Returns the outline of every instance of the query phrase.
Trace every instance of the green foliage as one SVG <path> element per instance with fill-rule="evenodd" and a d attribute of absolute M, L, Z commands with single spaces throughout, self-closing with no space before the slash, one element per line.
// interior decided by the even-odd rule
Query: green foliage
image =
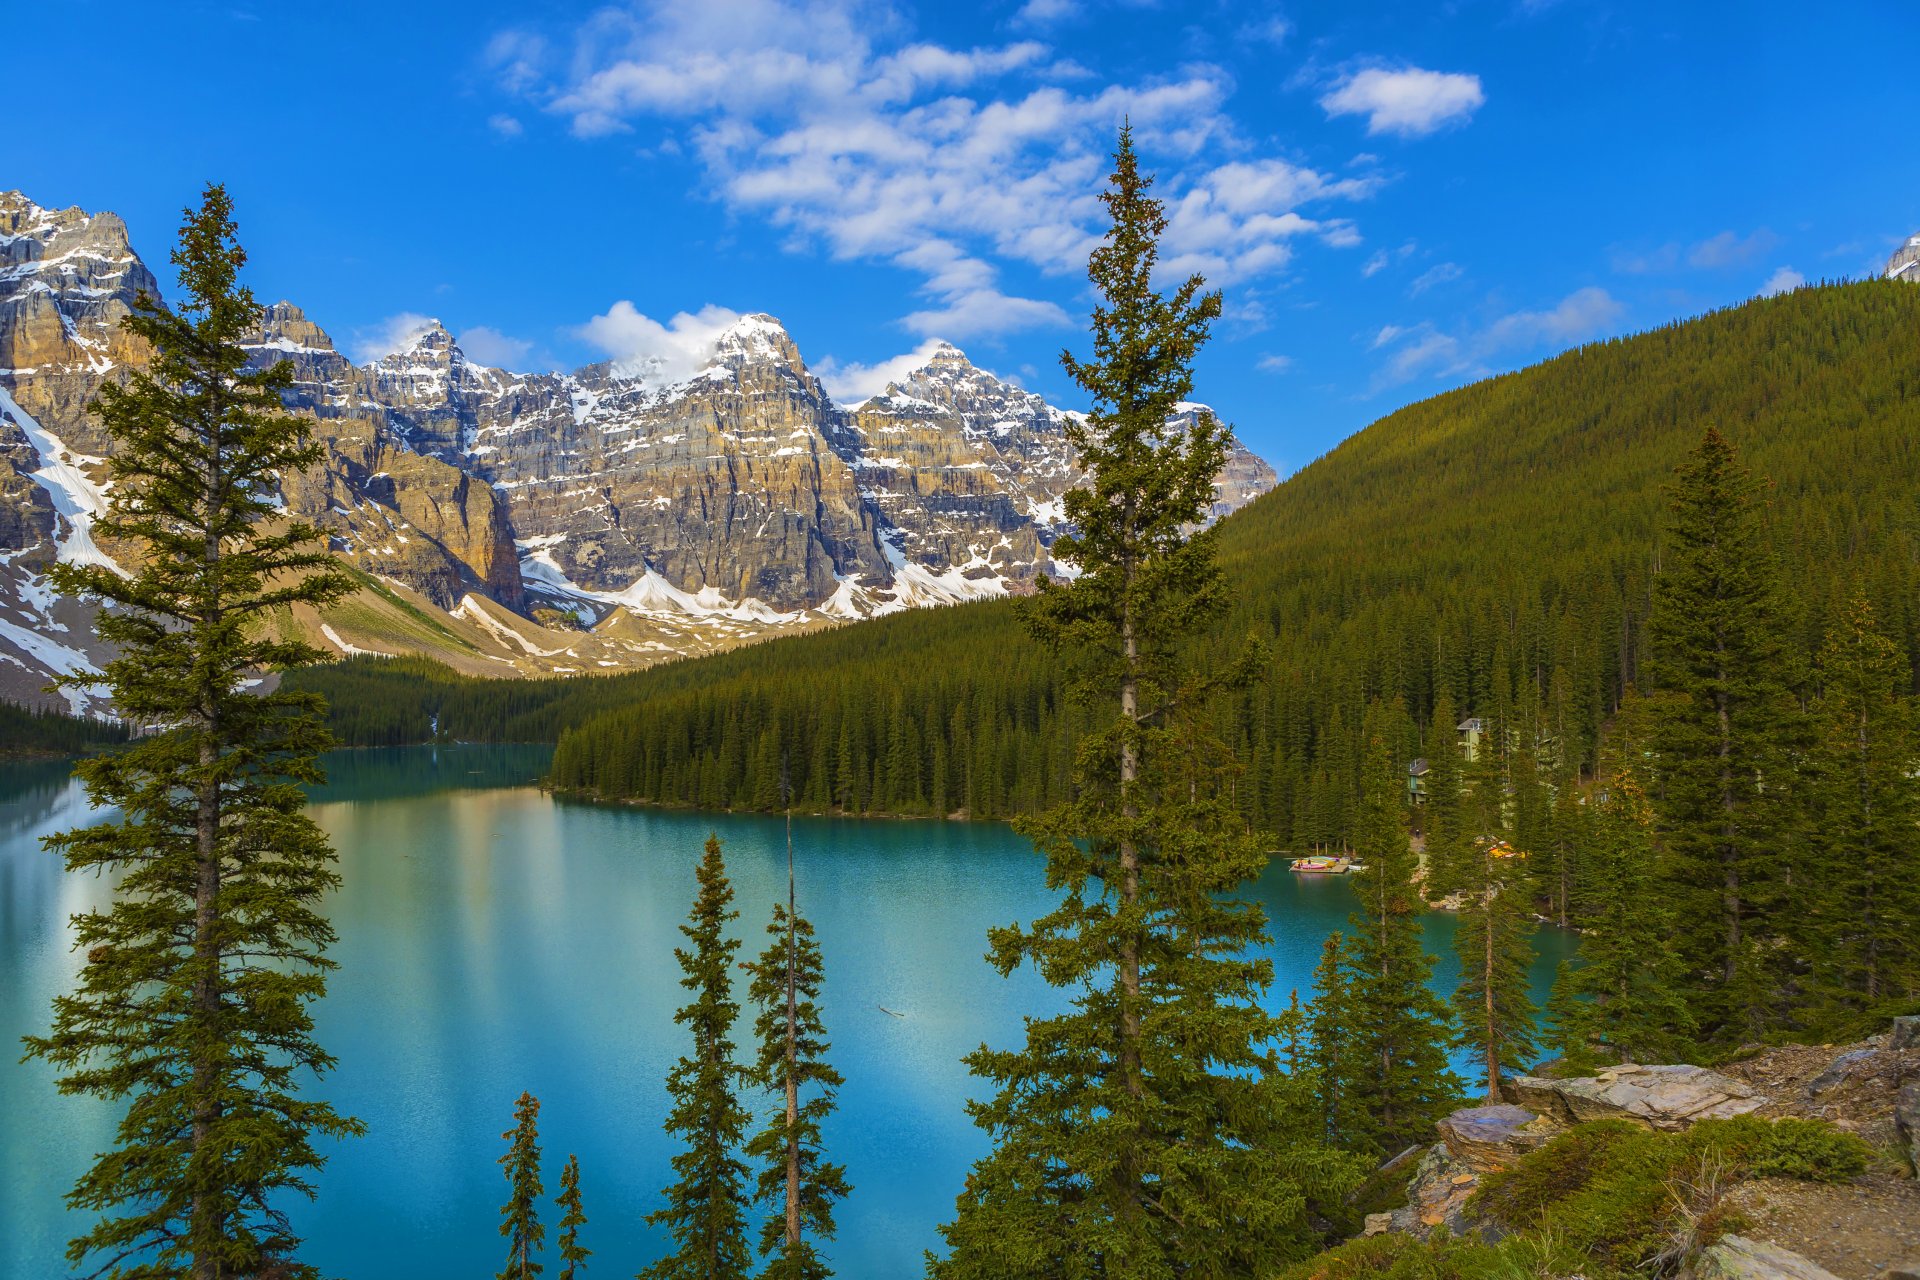
<path fill-rule="evenodd" d="M 1096 293 L 1090 360 L 1062 359 L 1094 404 L 1086 420 L 1069 428 L 1089 478 L 1065 497 L 1075 534 L 1055 547 L 1083 570 L 1070 585 L 1044 584 L 1027 615 L 1035 633 L 1057 654 L 1080 724 L 1069 793 L 1024 828 L 1044 853 L 1059 906 L 1031 924 L 992 930 L 989 959 L 1003 974 L 1030 963 L 1050 985 L 1075 991 L 1071 1012 L 1028 1020 L 1020 1049 L 980 1048 L 967 1061 L 994 1093 L 968 1107 L 995 1147 L 971 1172 L 931 1274 L 950 1280 L 1018 1275 L 1227 1276 L 1252 1274 L 1306 1249 L 1309 1201 L 1348 1174 L 1347 1161 L 1314 1140 L 1309 1097 L 1274 1066 L 1270 1045 L 1282 1028 L 1259 1004 L 1272 964 L 1257 954 L 1267 924 L 1259 908 L 1232 895 L 1265 861 L 1227 799 L 1234 762 L 1206 713 L 1217 699 L 1246 684 L 1246 662 L 1194 663 L 1190 640 L 1221 615 L 1226 602 L 1211 533 L 1190 533 L 1206 510 L 1230 437 L 1209 413 L 1169 426 L 1175 405 L 1191 395 L 1191 363 L 1221 305 L 1196 276 L 1160 295 L 1151 280 L 1165 218 L 1123 128 L 1105 200 L 1112 227 L 1088 265 Z"/>
<path fill-rule="evenodd" d="M 760 1252 L 768 1258 L 762 1280 L 817 1280 L 832 1274 L 815 1242 L 834 1236 L 833 1203 L 849 1194 L 843 1167 L 826 1161 L 820 1125 L 834 1110 L 836 1093 L 843 1081 L 825 1057 L 830 1049 L 818 1005 L 824 966 L 811 924 L 792 906 L 790 881 L 790 902 L 776 905 L 767 932 L 773 940 L 758 960 L 746 966 L 751 978 L 749 998 L 757 1010 L 755 1029 L 758 1048 L 750 1079 L 776 1095 L 763 1128 L 747 1143 L 746 1155 L 759 1164 L 758 1197 L 772 1207 L 761 1233 Z"/>
<path fill-rule="evenodd" d="M 1724 1192 L 1741 1179 L 1775 1177 L 1822 1182 L 1845 1182 L 1866 1171 L 1872 1152 L 1860 1139 L 1819 1120 L 1740 1118 L 1702 1121 L 1680 1135 L 1650 1131 L 1620 1118 L 1586 1123 L 1560 1135 L 1511 1169 L 1486 1176 L 1472 1203 L 1474 1209 L 1507 1231 L 1520 1233 L 1558 1259 L 1563 1270 L 1579 1269 L 1593 1278 L 1638 1275 L 1658 1260 L 1673 1259 L 1675 1249 L 1695 1248 L 1740 1225 L 1723 1204 Z"/>
<path fill-rule="evenodd" d="M 290 366 L 247 371 L 260 309 L 236 277 L 244 261 L 224 189 L 210 185 L 199 208 L 188 210 L 174 257 L 184 298 L 177 312 L 143 294 L 123 325 L 153 349 L 150 367 L 102 390 L 96 411 L 114 443 L 111 508 L 95 527 L 102 537 L 146 547 L 131 578 L 91 564 L 55 564 L 48 577 L 60 590 L 113 604 L 98 614 L 97 633 L 117 650 L 101 675 L 66 675 L 60 685 L 103 685 L 129 723 L 168 727 L 76 768 L 93 805 L 120 817 L 49 838 L 70 871 L 114 874 L 113 905 L 73 917 L 77 951 L 85 958 L 73 993 L 56 998 L 50 1034 L 26 1039 L 27 1051 L 61 1069 L 60 1090 L 126 1104 L 113 1144 L 78 1181 L 67 1202 L 93 1224 L 68 1247 L 69 1262 L 95 1258 L 98 1275 L 136 1280 L 255 1275 L 268 1268 L 310 1279 L 278 1196 L 312 1193 L 311 1175 L 324 1163 L 313 1139 L 356 1135 L 361 1126 L 297 1092 L 302 1077 L 330 1069 L 334 1060 L 314 1041 L 310 1005 L 322 995 L 332 930 L 318 906 L 338 882 L 333 851 L 305 813 L 301 784 L 321 781 L 316 755 L 330 743 L 310 692 L 247 692 L 262 672 L 289 671 L 318 659 L 311 647 L 265 638 L 264 620 L 287 604 L 325 604 L 344 588 L 310 525 L 285 519 L 276 504 L 280 476 L 319 460 L 303 422 L 280 411 Z"/>
<path fill-rule="evenodd" d="M 1605 794 L 1592 805 L 1585 825 L 1592 897 L 1575 963 L 1563 966 L 1554 987 L 1552 1040 L 1569 1069 L 1586 1070 L 1603 1063 L 1673 1061 L 1685 1056 L 1695 1024 L 1685 994 L 1686 978 L 1677 955 L 1675 916 L 1652 843 L 1651 813 L 1631 769 L 1621 765 L 1606 782 Z"/>
<path fill-rule="evenodd" d="M 544 1268 L 536 1258 L 545 1240 L 545 1228 L 538 1216 L 538 1201 L 544 1192 L 537 1124 L 540 1102 L 525 1090 L 515 1103 L 515 1127 L 501 1135 L 510 1145 L 498 1162 L 509 1185 L 509 1197 L 502 1207 L 499 1234 L 508 1240 L 507 1260 L 496 1280 L 533 1280 Z"/>
<path fill-rule="evenodd" d="M 1404 1234 L 1392 1233 L 1354 1239 L 1280 1271 L 1276 1280 L 1521 1280 L 1536 1273 L 1517 1266 L 1512 1255 L 1517 1252 L 1512 1246 L 1498 1247 L 1473 1239 L 1459 1240 L 1441 1238 L 1426 1243 Z"/>
<path fill-rule="evenodd" d="M 1454 943 L 1462 965 L 1462 977 L 1451 1000 L 1463 1044 L 1472 1049 L 1481 1065 L 1486 1099 L 1498 1102 L 1501 1069 L 1523 1072 L 1531 1065 L 1536 1049 L 1533 1032 L 1535 1010 L 1529 990 L 1529 967 L 1533 959 L 1531 903 L 1511 861 L 1495 860 L 1488 845 L 1472 862 L 1459 914 Z"/>
<path fill-rule="evenodd" d="M 1322 957 L 1314 972 L 1314 998 L 1307 1012 L 1310 1072 L 1314 1093 L 1317 1136 L 1322 1143 L 1339 1146 L 1351 1126 L 1346 1086 L 1364 1066 L 1356 1060 L 1355 1040 L 1350 1031 L 1355 1021 L 1349 993 L 1344 934 L 1336 930 L 1323 942 Z"/>
<path fill-rule="evenodd" d="M 1808 846 L 1801 861 L 1807 887 L 1792 898 L 1790 931 L 1813 966 L 1810 981 L 1826 1022 L 1862 1024 L 1920 998 L 1920 881 L 1913 858 L 1920 826 L 1920 791 L 1913 774 L 1920 747 L 1910 665 L 1898 646 L 1884 634 L 1866 597 L 1856 594 L 1836 613 L 1819 654 L 1814 743 L 1807 785 L 1812 803 Z"/>
<path fill-rule="evenodd" d="M 556 1198 L 556 1204 L 562 1211 L 557 1242 L 557 1250 L 562 1266 L 557 1280 L 577 1280 L 578 1274 L 586 1269 L 585 1264 L 592 1252 L 580 1244 L 580 1229 L 587 1224 L 579 1188 L 579 1167 L 576 1155 L 569 1154 L 561 1175 L 561 1192 Z"/>
<path fill-rule="evenodd" d="M 1363 785 L 1354 846 L 1356 857 L 1367 869 L 1351 874 L 1360 910 L 1350 920 L 1351 935 L 1345 947 L 1345 1000 L 1351 1019 L 1341 1056 L 1337 1134 L 1342 1146 L 1384 1158 L 1428 1137 L 1436 1120 L 1458 1100 L 1461 1083 L 1447 1067 L 1446 1048 L 1453 1039 L 1449 1010 L 1428 987 L 1435 959 L 1424 952 L 1417 915 L 1424 908 L 1411 882 L 1416 860 L 1410 847 L 1398 789 L 1400 776 L 1387 737 L 1392 716 L 1377 703 L 1366 715 L 1367 743 L 1362 766 Z"/>
<path fill-rule="evenodd" d="M 1682 937 L 1683 954 L 1691 971 L 1694 1013 L 1707 1029 L 1749 1039 L 1765 1030 L 1778 1007 L 1773 995 L 1766 917 L 1784 906 L 1783 844 L 1796 712 L 1794 661 L 1787 651 L 1775 558 L 1764 527 L 1760 489 L 1726 438 L 1712 428 L 1677 471 L 1650 629 L 1651 681 L 1661 692 L 1654 716 L 1657 827 L 1672 863 L 1668 883 L 1682 917 L 1695 923 Z"/>
<path fill-rule="evenodd" d="M 49 709 L 28 707 L 0 699 L 0 759 L 15 757 L 77 755 L 128 741 L 133 734 L 126 724 L 72 715 Z"/>
<path fill-rule="evenodd" d="M 676 1013 L 676 1020 L 693 1035 L 692 1053 L 680 1058 L 666 1081 L 674 1102 L 665 1128 L 682 1139 L 683 1150 L 671 1160 L 679 1180 L 666 1190 L 667 1207 L 647 1216 L 649 1224 L 669 1226 L 676 1249 L 643 1272 L 643 1280 L 739 1280 L 750 1272 L 745 1223 L 747 1168 L 735 1155 L 749 1118 L 736 1093 L 740 1072 L 733 1062 L 732 1029 L 740 1009 L 731 996 L 731 971 L 738 942 L 725 936 L 725 926 L 737 917 L 719 838 L 710 834 L 697 873 L 698 890 L 688 923 L 680 927 L 691 946 L 674 952 L 683 972 L 680 985 L 695 997 Z"/>
<path fill-rule="evenodd" d="M 1741 1177 L 1763 1178 L 1770 1177 L 1824 1183 L 1843 1183 L 1863 1175 L 1873 1162 L 1874 1149 L 1859 1137 L 1820 1120 L 1790 1117 L 1770 1121 L 1749 1115 L 1701 1122 L 1686 1132 L 1684 1146 L 1690 1159 L 1717 1162 Z"/>

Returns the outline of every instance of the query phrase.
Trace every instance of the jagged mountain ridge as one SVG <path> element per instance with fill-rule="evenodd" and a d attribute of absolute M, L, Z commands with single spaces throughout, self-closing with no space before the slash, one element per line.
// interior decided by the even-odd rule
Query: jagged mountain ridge
<path fill-rule="evenodd" d="M 355 365 L 295 304 L 267 308 L 252 344 L 260 362 L 286 360 L 295 368 L 289 407 L 312 415 L 326 460 L 310 473 L 286 478 L 283 494 L 290 509 L 327 529 L 337 555 L 368 578 L 363 604 L 385 618 L 296 619 L 318 642 L 342 652 L 418 650 L 420 614 L 436 646 L 473 649 L 469 668 L 497 673 L 625 667 L 839 620 L 1017 591 L 1051 565 L 1063 494 L 1077 480 L 1065 412 L 973 365 L 944 344 L 917 370 L 879 395 L 847 408 L 833 402 L 778 321 L 760 314 L 741 317 L 691 376 L 670 382 L 655 368 L 592 364 L 571 374 L 520 374 L 473 363 L 436 321 L 400 351 Z M 91 652 L 39 578 L 52 557 L 101 554 L 91 546 L 108 445 L 86 410 L 105 381 L 143 367 L 147 354 L 118 327 L 139 290 L 160 291 L 116 215 L 42 209 L 19 192 L 0 193 L 0 691 L 21 697 L 54 665 L 73 665 Z M 1273 471 L 1243 449 L 1222 476 L 1220 514 L 1273 486 Z"/>

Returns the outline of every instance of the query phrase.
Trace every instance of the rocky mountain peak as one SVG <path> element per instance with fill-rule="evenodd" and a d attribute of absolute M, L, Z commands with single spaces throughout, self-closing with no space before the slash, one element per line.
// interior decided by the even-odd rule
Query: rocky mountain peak
<path fill-rule="evenodd" d="M 786 364 L 797 369 L 804 368 L 804 361 L 791 337 L 778 319 L 762 312 L 742 316 L 726 328 L 715 338 L 713 356 L 709 364 L 772 363 Z"/>
<path fill-rule="evenodd" d="M 1915 234 L 1890 258 L 1885 271 L 1886 278 L 1920 283 L 1920 234 Z"/>
<path fill-rule="evenodd" d="M 949 342 L 942 340 L 937 343 L 928 358 L 926 368 L 930 370 L 946 370 L 969 371 L 974 368 L 964 352 Z"/>
<path fill-rule="evenodd" d="M 425 325 L 415 333 L 396 351 L 382 358 L 377 363 L 393 361 L 412 362 L 422 355 L 432 358 L 452 359 L 459 350 L 453 336 L 438 319 L 429 319 Z"/>
<path fill-rule="evenodd" d="M 308 354 L 332 354 L 335 350 L 329 335 L 309 319 L 301 308 L 284 300 L 262 308 L 260 340 L 247 344 L 251 349 Z"/>
<path fill-rule="evenodd" d="M 18 189 L 0 192 L 0 245 L 17 238 L 32 237 L 45 242 L 62 231 L 85 228 L 93 219 L 76 206 L 63 210 L 51 210 L 38 205 Z"/>

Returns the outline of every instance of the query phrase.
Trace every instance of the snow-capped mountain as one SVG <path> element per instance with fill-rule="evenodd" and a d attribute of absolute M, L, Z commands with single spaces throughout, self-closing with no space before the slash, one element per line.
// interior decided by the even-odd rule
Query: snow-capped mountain
<path fill-rule="evenodd" d="M 341 652 L 424 650 L 478 672 L 589 670 L 634 665 L 846 619 L 1015 592 L 1051 566 L 1048 549 L 1062 527 L 1063 495 L 1078 477 L 1063 410 L 972 365 L 961 351 L 943 343 L 921 368 L 855 407 L 836 406 L 774 317 L 746 315 L 718 335 L 700 367 L 679 375 L 653 364 L 596 364 L 568 374 L 516 374 L 472 362 L 439 323 L 427 325 L 400 351 L 357 366 L 294 304 L 269 306 L 253 348 L 261 362 L 288 360 L 295 372 L 289 407 L 313 415 L 325 463 L 284 483 L 287 507 L 328 529 L 335 553 L 367 577 L 360 607 L 300 621 L 316 641 Z M 115 215 L 47 210 L 10 191 L 0 194 L 0 695 L 33 698 L 48 671 L 89 661 L 82 617 L 47 592 L 41 574 L 52 557 L 107 556 L 90 538 L 89 518 L 103 503 L 105 441 L 86 409 L 102 383 L 140 368 L 147 356 L 118 326 L 139 290 L 160 291 Z M 1242 449 L 1221 476 L 1219 516 L 1273 486 L 1272 469 Z"/>
<path fill-rule="evenodd" d="M 1909 238 L 1903 246 L 1892 255 L 1885 270 L 1886 278 L 1920 283 L 1920 233 Z"/>

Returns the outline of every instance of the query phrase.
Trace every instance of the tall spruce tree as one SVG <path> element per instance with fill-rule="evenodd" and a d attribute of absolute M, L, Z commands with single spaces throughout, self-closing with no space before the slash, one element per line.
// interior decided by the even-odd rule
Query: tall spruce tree
<path fill-rule="evenodd" d="M 1697 1015 L 1705 1031 L 1721 1039 L 1750 1039 L 1773 1022 L 1779 1010 L 1778 987 L 1769 962 L 1786 954 L 1778 946 L 1780 888 L 1793 784 L 1788 758 L 1795 734 L 1795 717 L 1776 591 L 1774 558 L 1763 526 L 1759 488 L 1725 437 L 1712 427 L 1677 471 L 1649 632 L 1653 682 L 1661 693 L 1656 740 L 1659 768 L 1656 812 L 1673 871 L 1669 887 L 1688 926 L 1682 935 Z"/>
<path fill-rule="evenodd" d="M 580 1231 L 587 1223 L 579 1186 L 579 1168 L 577 1156 L 569 1154 L 560 1178 L 561 1190 L 555 1201 L 562 1212 L 556 1245 L 561 1265 L 556 1280 L 576 1280 L 586 1269 L 586 1261 L 593 1252 L 580 1244 Z"/>
<path fill-rule="evenodd" d="M 1354 1020 L 1348 1042 L 1356 1067 L 1345 1088 L 1344 1140 L 1356 1150 L 1386 1156 L 1427 1137 L 1435 1121 L 1459 1098 L 1462 1084 L 1447 1065 L 1446 1045 L 1453 1039 L 1447 1007 L 1429 988 L 1435 958 L 1425 952 L 1418 917 L 1421 902 L 1411 883 L 1416 861 L 1410 847 L 1400 795 L 1399 774 L 1385 730 L 1387 710 L 1376 702 L 1366 712 L 1360 810 L 1356 823 L 1355 856 L 1367 869 L 1351 876 L 1361 910 L 1351 918 L 1352 935 L 1346 947 L 1347 999 Z"/>
<path fill-rule="evenodd" d="M 1206 515 L 1231 434 L 1207 411 L 1175 418 L 1192 389 L 1191 364 L 1222 304 L 1197 275 L 1160 294 L 1152 279 L 1166 218 L 1123 128 L 1103 203 L 1112 222 L 1087 271 L 1096 293 L 1089 360 L 1063 355 L 1063 366 L 1092 403 L 1089 415 L 1066 425 L 1088 477 L 1064 498 L 1074 532 L 1054 549 L 1082 571 L 1070 585 L 1044 583 L 1028 619 L 1066 661 L 1068 688 L 1087 713 L 1074 764 L 1074 797 L 1024 826 L 1047 857 L 1048 880 L 1062 904 L 1030 925 L 991 931 L 989 960 L 1004 973 L 1031 962 L 1048 983 L 1077 992 L 1070 1013 L 1028 1020 L 1022 1049 L 979 1049 L 967 1061 L 995 1092 L 969 1109 L 995 1146 L 974 1168 L 945 1234 L 949 1257 L 930 1263 L 936 1277 L 1242 1275 L 1268 1269 L 1296 1248 L 1304 1200 L 1284 1153 L 1267 1149 L 1262 1076 L 1277 1023 L 1257 1003 L 1272 970 L 1256 953 L 1266 934 L 1262 911 L 1231 894 L 1263 867 L 1264 857 L 1227 799 L 1228 754 L 1203 716 L 1211 696 L 1250 674 L 1242 665 L 1194 666 L 1181 643 L 1219 617 L 1226 602 L 1211 532 L 1192 532 Z"/>
<path fill-rule="evenodd" d="M 1640 778 L 1647 752 L 1649 705 L 1635 697 L 1622 707 L 1602 758 L 1603 777 L 1583 822 L 1585 877 L 1591 906 L 1581 917 L 1582 935 L 1573 962 L 1562 965 L 1547 1010 L 1553 1025 L 1550 1041 L 1569 1067 L 1580 1070 L 1627 1061 L 1675 1061 L 1687 1055 L 1695 1027 L 1686 994 L 1686 971 L 1679 954 L 1678 921 L 1654 842 L 1654 818 Z"/>
<path fill-rule="evenodd" d="M 675 952 L 683 972 L 681 985 L 695 997 L 675 1017 L 693 1035 L 692 1053 L 681 1057 L 667 1078 L 674 1103 L 666 1128 L 680 1138 L 684 1149 L 671 1160 L 679 1180 L 666 1191 L 668 1206 L 648 1216 L 649 1224 L 667 1224 L 675 1241 L 675 1250 L 642 1273 L 645 1280 L 742 1280 L 751 1270 L 746 1234 L 747 1168 L 735 1155 L 750 1119 L 737 1094 L 740 1073 L 733 1060 L 732 1030 L 740 1009 L 731 996 L 731 971 L 738 942 L 725 936 L 725 926 L 737 917 L 719 838 L 710 834 L 697 873 L 698 890 L 688 923 L 680 929 L 691 945 Z"/>
<path fill-rule="evenodd" d="M 94 805 L 120 817 L 48 839 L 72 871 L 115 875 L 114 904 L 72 918 L 82 965 L 75 991 L 56 999 L 50 1034 L 26 1039 L 28 1051 L 61 1069 L 60 1091 L 127 1102 L 114 1143 L 68 1193 L 70 1207 L 97 1219 L 67 1250 L 74 1265 L 97 1256 L 100 1276 L 208 1280 L 254 1275 L 273 1265 L 294 1278 L 316 1273 L 290 1257 L 298 1244 L 278 1199 L 283 1192 L 312 1195 L 311 1175 L 325 1163 L 313 1141 L 357 1134 L 361 1126 L 297 1090 L 335 1062 L 314 1040 L 310 1005 L 322 995 L 333 933 L 317 906 L 338 881 L 333 851 L 305 813 L 301 784 L 321 781 L 316 755 L 331 744 L 312 694 L 252 691 L 262 674 L 305 666 L 321 656 L 302 642 L 272 638 L 273 611 L 335 600 L 347 587 L 309 524 L 283 516 L 277 502 L 280 479 L 319 460 L 304 421 L 281 411 L 291 367 L 250 368 L 244 341 L 256 331 L 261 310 L 237 276 L 244 262 L 226 190 L 213 184 L 186 217 L 173 258 L 183 293 L 177 310 L 143 293 L 122 325 L 152 349 L 150 367 L 103 389 L 95 410 L 113 443 L 111 507 L 94 530 L 131 553 L 127 577 L 97 564 L 59 563 L 49 573 L 59 590 L 104 601 L 96 632 L 118 652 L 99 675 L 67 675 L 61 684 L 103 686 L 126 721 L 165 728 L 75 769 Z"/>
<path fill-rule="evenodd" d="M 1483 843 L 1468 863 L 1454 940 L 1462 972 L 1452 1002 L 1463 1044 L 1473 1052 L 1483 1081 L 1485 1099 L 1497 1103 L 1501 1070 L 1525 1071 L 1536 1048 L 1533 1031 L 1535 1010 L 1528 984 L 1534 927 L 1520 859 L 1495 857 L 1499 844 Z"/>
<path fill-rule="evenodd" d="M 1352 1012 L 1347 983 L 1347 967 L 1344 953 L 1345 935 L 1336 929 L 1323 943 L 1322 957 L 1314 971 L 1314 997 L 1308 1012 L 1309 1062 L 1315 1086 L 1316 1109 L 1321 1140 L 1336 1147 L 1350 1147 L 1351 1113 L 1347 1087 L 1356 1073 Z"/>
<path fill-rule="evenodd" d="M 1819 656 L 1821 694 L 1816 713 L 1812 777 L 1814 821 L 1806 885 L 1794 896 L 1801 952 L 1812 962 L 1815 1015 L 1841 1026 L 1864 1022 L 1863 1015 L 1912 1002 L 1920 993 L 1920 873 L 1915 853 L 1920 844 L 1920 786 L 1913 775 L 1920 748 L 1913 699 L 1903 694 L 1911 685 L 1911 668 L 1896 644 L 1881 631 L 1869 600 L 1856 593 L 1832 621 Z"/>
<path fill-rule="evenodd" d="M 825 1160 L 821 1124 L 833 1112 L 842 1077 L 827 1063 L 828 1042 L 818 1004 L 823 977 L 823 960 L 810 923 L 797 911 L 789 817 L 789 896 L 787 904 L 776 904 L 767 932 L 774 939 L 758 960 L 746 966 L 751 978 L 749 997 L 758 1011 L 755 1027 L 758 1050 L 751 1074 L 753 1082 L 777 1095 L 765 1126 L 748 1142 L 747 1155 L 761 1165 L 757 1188 L 760 1199 L 775 1206 L 761 1232 L 760 1252 L 768 1258 L 762 1280 L 818 1280 L 832 1274 L 815 1242 L 834 1236 L 833 1203 L 849 1194 L 844 1167 Z"/>
<path fill-rule="evenodd" d="M 540 1102 L 530 1092 L 524 1091 L 515 1104 L 515 1126 L 501 1135 L 510 1145 L 498 1162 L 509 1185 L 509 1197 L 501 1209 L 500 1235 L 508 1240 L 508 1256 L 496 1280 L 532 1280 L 544 1269 L 537 1256 L 545 1241 L 545 1228 L 539 1219 L 538 1203 L 544 1192 L 537 1124 Z"/>

